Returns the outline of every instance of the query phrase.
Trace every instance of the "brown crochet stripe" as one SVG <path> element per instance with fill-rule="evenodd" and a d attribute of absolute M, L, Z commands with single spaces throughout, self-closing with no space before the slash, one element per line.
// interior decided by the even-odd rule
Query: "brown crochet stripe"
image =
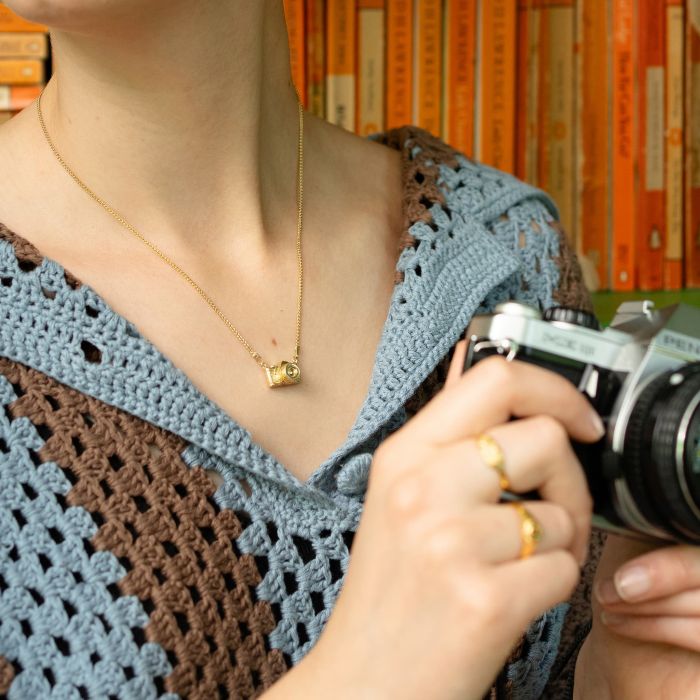
<path fill-rule="evenodd" d="M 0 655 L 0 696 L 5 696 L 9 691 L 9 689 L 15 676 L 15 671 L 12 665 L 4 656 Z"/>
<path fill-rule="evenodd" d="M 8 408 L 13 419 L 25 415 L 47 441 L 38 454 L 42 461 L 55 461 L 73 485 L 66 503 L 87 509 L 100 528 L 86 548 L 111 551 L 128 571 L 112 592 L 112 596 L 136 595 L 150 617 L 143 641 L 157 642 L 165 650 L 174 670 L 164 681 L 164 689 L 188 698 L 205 700 L 222 697 L 248 698 L 256 696 L 282 676 L 289 665 L 279 650 L 269 650 L 266 636 L 277 626 L 271 604 L 255 599 L 254 587 L 262 580 L 253 556 L 239 554 L 235 541 L 249 521 L 244 511 L 219 510 L 212 498 L 215 486 L 201 468 L 188 468 L 180 457 L 185 441 L 125 412 L 72 389 L 39 372 L 1 357 L 0 370 L 20 395 Z M 0 665 L 0 678 L 6 683 L 11 670 Z"/>

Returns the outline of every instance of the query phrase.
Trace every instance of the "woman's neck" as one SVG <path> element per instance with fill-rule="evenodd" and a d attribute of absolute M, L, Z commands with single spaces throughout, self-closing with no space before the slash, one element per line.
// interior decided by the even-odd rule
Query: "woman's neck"
<path fill-rule="evenodd" d="M 254 250 L 263 251 L 294 234 L 298 121 L 297 96 L 290 78 L 288 44 L 282 0 L 210 0 L 193 4 L 190 0 L 151 1 L 129 4 L 123 17 L 77 17 L 66 9 L 66 17 L 49 18 L 55 55 L 54 74 L 44 93 L 41 104 L 47 127 L 56 147 L 82 180 L 123 214 L 148 230 L 158 229 L 184 246 L 195 229 L 200 246 L 204 235 L 213 246 L 241 233 Z M 312 119 L 306 119 L 307 155 L 309 150 L 308 132 Z"/>

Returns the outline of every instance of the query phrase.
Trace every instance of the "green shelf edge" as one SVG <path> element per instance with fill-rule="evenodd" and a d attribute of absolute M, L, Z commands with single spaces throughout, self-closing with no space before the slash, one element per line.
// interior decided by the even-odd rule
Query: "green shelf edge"
<path fill-rule="evenodd" d="M 642 291 L 626 292 L 598 292 L 592 293 L 592 297 L 596 314 L 603 325 L 609 324 L 612 319 L 619 304 L 626 301 L 648 299 L 653 301 L 658 308 L 681 302 L 700 307 L 700 289 L 685 289 L 678 291 L 662 291 L 646 292 Z"/>

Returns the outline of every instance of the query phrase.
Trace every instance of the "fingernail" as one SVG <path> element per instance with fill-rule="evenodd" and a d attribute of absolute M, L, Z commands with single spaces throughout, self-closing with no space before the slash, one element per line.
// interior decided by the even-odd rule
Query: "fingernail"
<path fill-rule="evenodd" d="M 621 599 L 617 591 L 614 583 L 612 579 L 606 579 L 596 584 L 595 591 L 596 596 L 599 602 L 604 605 L 609 605 L 617 603 L 621 601 Z"/>
<path fill-rule="evenodd" d="M 622 624 L 625 620 L 624 616 L 611 613 L 603 611 L 600 616 L 602 622 L 607 626 L 614 626 Z"/>
<path fill-rule="evenodd" d="M 620 597 L 624 600 L 629 602 L 633 602 L 643 597 L 651 589 L 651 580 L 648 569 L 642 566 L 633 566 L 628 568 L 624 568 L 617 572 L 615 576 L 615 586 Z"/>
<path fill-rule="evenodd" d="M 598 413 L 594 412 L 590 414 L 591 418 L 591 424 L 595 432 L 595 437 L 598 439 L 602 438 L 605 433 L 605 427 Z"/>

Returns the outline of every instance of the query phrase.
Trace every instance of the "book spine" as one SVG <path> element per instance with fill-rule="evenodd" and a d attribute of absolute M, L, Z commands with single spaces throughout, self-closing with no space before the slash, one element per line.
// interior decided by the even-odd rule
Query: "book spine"
<path fill-rule="evenodd" d="M 445 120 L 444 128 L 445 140 L 457 149 L 471 158 L 474 154 L 475 53 L 476 45 L 476 0 L 448 0 L 445 10 L 445 55 L 446 77 L 445 84 L 446 99 L 444 104 Z"/>
<path fill-rule="evenodd" d="M 413 123 L 439 137 L 441 136 L 442 74 L 442 0 L 416 0 L 414 7 L 414 64 L 413 69 L 416 82 L 413 107 Z"/>
<path fill-rule="evenodd" d="M 700 287 L 700 110 L 698 106 L 700 102 L 700 0 L 687 0 L 686 10 L 688 14 L 686 24 L 686 94 L 685 98 L 686 128 L 686 139 L 685 236 L 685 285 L 691 287 Z"/>
<path fill-rule="evenodd" d="M 0 32 L 48 32 L 48 28 L 44 25 L 28 21 L 17 15 L 4 4 L 0 2 Z"/>
<path fill-rule="evenodd" d="M 364 136 L 382 130 L 384 126 L 384 90 L 385 68 L 384 64 L 385 48 L 384 42 L 385 4 L 384 0 L 358 0 L 358 94 L 357 115 L 358 133 Z"/>
<path fill-rule="evenodd" d="M 284 7 L 290 51 L 290 63 L 292 79 L 299 97 L 306 108 L 307 104 L 306 73 L 305 44 L 304 0 L 284 0 Z"/>
<path fill-rule="evenodd" d="M 573 213 L 574 203 L 574 131 L 575 127 L 574 104 L 575 97 L 574 88 L 575 75 L 574 70 L 575 9 L 573 0 L 559 0 L 555 2 L 546 0 L 542 3 L 541 16 L 541 74 L 540 96 L 541 100 L 539 145 L 539 185 L 552 195 L 560 210 L 560 221 L 572 240 L 575 234 Z"/>
<path fill-rule="evenodd" d="M 663 265 L 664 271 L 664 288 L 676 291 L 682 287 L 683 247 L 683 132 L 684 128 L 683 101 L 683 55 L 684 33 L 684 9 L 681 0 L 667 0 L 666 15 L 666 75 L 667 79 L 666 102 L 666 120 L 667 124 L 666 139 L 666 224 L 667 234 Z"/>
<path fill-rule="evenodd" d="M 518 0 L 516 25 L 517 39 L 516 98 L 515 175 L 521 179 L 526 179 L 527 141 L 527 130 L 528 126 L 527 115 L 528 98 L 530 91 L 530 86 L 528 82 L 529 54 L 529 48 L 528 41 L 530 29 L 529 22 L 530 17 L 529 12 L 533 0 Z"/>
<path fill-rule="evenodd" d="M 40 59 L 0 59 L 0 83 L 22 85 L 38 84 L 44 82 L 44 62 Z"/>
<path fill-rule="evenodd" d="M 607 3 L 600 0 L 581 0 L 581 75 L 579 79 L 581 120 L 579 160 L 580 164 L 580 216 L 579 239 L 580 259 L 586 280 L 591 290 L 608 287 L 609 280 L 608 263 L 608 251 L 609 171 L 608 166 L 609 98 L 608 82 L 609 66 L 609 30 L 610 26 Z"/>
<path fill-rule="evenodd" d="M 664 149 L 665 129 L 665 7 L 657 0 L 638 0 L 637 44 L 638 50 L 637 70 L 638 102 L 637 138 L 638 178 L 636 236 L 638 287 L 643 290 L 658 290 L 663 287 L 664 267 L 664 251 L 666 240 L 665 184 L 664 180 L 665 160 Z"/>
<path fill-rule="evenodd" d="M 413 11 L 413 0 L 387 0 L 387 17 L 386 38 L 387 42 L 386 65 L 386 128 L 391 129 L 412 123 L 413 95 Z"/>
<path fill-rule="evenodd" d="M 335 0 L 327 4 L 326 9 L 327 33 L 326 118 L 332 123 L 351 131 L 355 130 L 356 49 L 356 0 Z"/>
<path fill-rule="evenodd" d="M 533 0 L 529 0 L 529 5 L 527 13 L 527 65 L 525 119 L 526 120 L 524 158 L 524 178 L 528 183 L 538 184 L 539 128 L 540 81 L 540 48 L 541 26 L 541 8 Z"/>
<path fill-rule="evenodd" d="M 32 33 L 10 32 L 0 33 L 0 58 L 26 57 L 30 57 L 42 59 L 46 58 L 48 54 L 48 40 L 46 34 L 37 32 Z"/>
<path fill-rule="evenodd" d="M 612 156 L 613 176 L 611 202 L 612 210 L 612 266 L 611 288 L 616 291 L 632 291 L 635 287 L 636 252 L 635 247 L 636 212 L 635 207 L 635 91 L 634 58 L 635 15 L 633 0 L 612 0 L 613 29 L 612 64 L 612 139 Z"/>
<path fill-rule="evenodd" d="M 312 114 L 321 118 L 325 118 L 325 0 L 306 0 L 306 27 L 307 97 L 308 107 Z"/>
<path fill-rule="evenodd" d="M 19 111 L 25 108 L 34 100 L 38 97 L 43 87 L 39 85 L 17 86 L 19 85 L 0 85 L 0 111 L 8 111 L 12 112 Z"/>
<path fill-rule="evenodd" d="M 513 173 L 515 165 L 515 79 L 517 0 L 481 0 L 479 9 L 481 40 L 480 44 L 479 67 L 479 157 L 485 164 Z"/>

